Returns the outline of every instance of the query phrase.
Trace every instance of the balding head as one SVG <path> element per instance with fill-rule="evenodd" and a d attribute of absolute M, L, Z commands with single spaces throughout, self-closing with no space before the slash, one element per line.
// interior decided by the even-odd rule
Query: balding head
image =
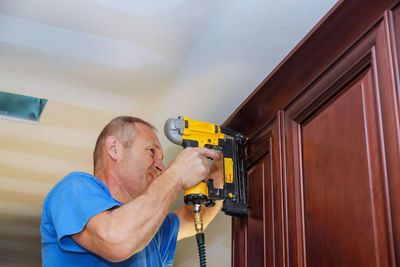
<path fill-rule="evenodd" d="M 145 125 L 154 131 L 156 128 L 149 123 L 139 118 L 128 116 L 120 116 L 115 118 L 106 125 L 101 132 L 96 142 L 96 145 L 93 153 L 94 173 L 99 168 L 103 154 L 104 150 L 105 142 L 108 136 L 112 136 L 116 137 L 121 144 L 125 147 L 130 147 L 134 141 L 134 137 L 136 133 L 135 124 L 139 123 Z"/>

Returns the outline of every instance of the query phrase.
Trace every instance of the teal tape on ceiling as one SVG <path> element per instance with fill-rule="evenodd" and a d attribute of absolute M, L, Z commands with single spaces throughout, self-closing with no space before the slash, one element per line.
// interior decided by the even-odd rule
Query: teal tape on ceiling
<path fill-rule="evenodd" d="M 41 114 L 47 102 L 47 99 L 33 97 L 4 92 L 0 92 L 0 116 L 4 118 L 10 119 L 14 118 L 18 120 L 27 120 L 33 122 L 38 122 Z"/>

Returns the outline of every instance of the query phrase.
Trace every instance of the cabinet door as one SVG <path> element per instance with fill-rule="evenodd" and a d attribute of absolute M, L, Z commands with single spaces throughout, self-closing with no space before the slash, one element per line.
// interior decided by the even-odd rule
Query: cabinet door
<path fill-rule="evenodd" d="M 400 178 L 398 168 L 393 163 L 399 160 L 398 125 L 394 111 L 397 110 L 394 93 L 393 74 L 388 51 L 390 47 L 387 29 L 383 21 L 373 29 L 309 88 L 288 108 L 284 117 L 285 133 L 285 148 L 287 192 L 288 233 L 289 251 L 288 261 L 297 265 L 320 266 L 395 266 L 395 258 L 389 187 L 390 180 Z"/>
<path fill-rule="evenodd" d="M 262 156 L 257 162 L 253 162 L 248 170 L 248 191 L 249 209 L 247 218 L 233 218 L 233 223 L 232 258 L 233 266 L 269 267 L 275 266 L 275 236 L 274 225 L 275 221 L 274 208 L 274 187 L 272 169 L 272 149 L 271 147 L 272 137 L 268 136 L 264 143 L 266 147 L 267 153 Z"/>
<path fill-rule="evenodd" d="M 323 72 L 305 87 L 303 91 L 272 119 L 270 130 L 262 128 L 251 139 L 247 150 L 250 163 L 249 176 L 249 218 L 233 219 L 232 261 L 234 266 L 333 266 L 397 266 L 400 262 L 400 93 L 399 89 L 400 31 L 400 8 L 391 12 L 386 12 L 383 18 Z M 297 75 L 302 74 L 300 68 Z"/>
<path fill-rule="evenodd" d="M 271 223 L 271 172 L 270 155 L 269 153 L 248 171 L 248 184 L 250 189 L 259 191 L 261 193 L 251 194 L 249 196 L 249 211 L 247 227 L 248 231 L 247 254 L 247 266 L 272 266 L 267 263 L 267 259 L 270 264 L 272 255 L 271 250 L 267 249 L 267 239 L 271 240 L 273 233 L 271 229 L 272 224 L 266 224 L 267 221 Z M 268 247 L 271 242 L 269 242 Z"/>
<path fill-rule="evenodd" d="M 248 170 L 249 209 L 247 218 L 234 218 L 233 221 L 234 226 L 232 228 L 238 231 L 232 236 L 237 236 L 233 243 L 238 245 L 234 251 L 233 266 L 262 266 L 272 266 L 266 263 L 267 259 L 271 261 L 272 252 L 269 252 L 268 258 L 266 246 L 267 240 L 271 240 L 273 233 L 271 223 L 269 225 L 265 225 L 266 217 L 268 217 L 270 223 L 271 221 L 271 201 L 266 199 L 271 197 L 270 190 L 271 192 L 270 157 L 269 153 Z M 245 242 L 248 245 L 242 246 Z"/>
<path fill-rule="evenodd" d="M 385 199 L 385 180 L 384 167 L 381 160 L 382 151 L 376 102 L 372 73 L 370 68 L 358 78 L 330 103 L 320 110 L 311 118 L 301 125 L 303 156 L 306 226 L 306 238 L 307 258 L 310 266 L 376 266 L 378 262 L 385 263 L 381 266 L 387 266 L 389 258 L 386 233 L 387 219 L 385 213 L 386 206 Z"/>

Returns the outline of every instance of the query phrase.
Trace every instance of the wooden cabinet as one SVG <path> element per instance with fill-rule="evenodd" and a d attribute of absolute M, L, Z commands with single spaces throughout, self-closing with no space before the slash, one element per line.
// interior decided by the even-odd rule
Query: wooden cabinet
<path fill-rule="evenodd" d="M 250 137 L 247 148 L 248 168 L 249 218 L 233 218 L 232 247 L 232 266 L 339 266 L 400 266 L 400 99 L 399 83 L 400 39 L 400 7 L 397 1 L 351 0 L 340 2 L 313 30 L 308 36 L 277 68 L 232 115 L 223 125 L 239 130 Z"/>

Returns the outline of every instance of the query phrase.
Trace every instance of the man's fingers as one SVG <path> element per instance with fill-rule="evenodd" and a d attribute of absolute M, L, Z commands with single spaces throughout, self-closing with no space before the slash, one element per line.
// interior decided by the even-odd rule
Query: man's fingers
<path fill-rule="evenodd" d="M 210 149 L 204 148 L 205 147 L 201 147 L 197 148 L 197 150 L 201 155 L 215 160 L 216 159 L 219 157 L 219 154 L 216 152 Z"/>

